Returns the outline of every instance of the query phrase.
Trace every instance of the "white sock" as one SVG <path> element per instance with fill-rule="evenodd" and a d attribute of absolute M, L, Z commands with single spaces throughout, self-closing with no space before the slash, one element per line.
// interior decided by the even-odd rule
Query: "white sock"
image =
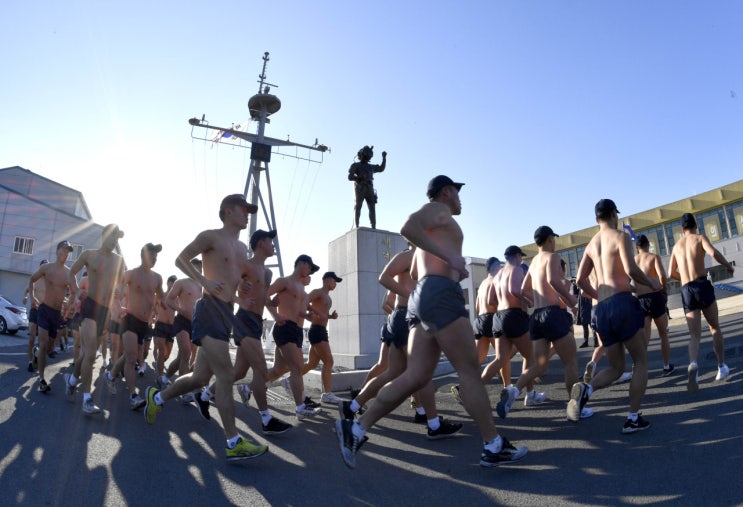
<path fill-rule="evenodd" d="M 238 441 L 240 440 L 240 436 L 238 435 L 235 436 L 227 440 L 227 447 L 231 449 L 235 447 Z"/>
<path fill-rule="evenodd" d="M 83 401 L 84 403 L 91 399 L 91 393 L 84 393 L 83 396 Z"/>
<path fill-rule="evenodd" d="M 272 417 L 269 410 L 264 410 L 266 411 L 259 411 L 260 417 L 261 415 L 262 423 L 263 425 L 267 425 L 272 418 Z"/>
<path fill-rule="evenodd" d="M 361 407 L 361 405 L 355 399 L 351 402 L 350 407 L 350 408 L 355 414 Z"/>
<path fill-rule="evenodd" d="M 360 425 L 358 421 L 359 420 L 355 420 L 352 425 L 352 431 L 353 435 L 357 437 L 360 441 L 365 435 L 365 431 Z"/>
<path fill-rule="evenodd" d="M 432 419 L 428 419 L 427 423 L 430 430 L 435 431 L 437 430 L 441 427 L 441 423 L 439 417 L 436 417 Z"/>
<path fill-rule="evenodd" d="M 162 400 L 161 393 L 159 392 L 157 392 L 154 397 L 154 402 L 155 400 L 156 405 L 161 406 L 164 404 L 164 400 Z"/>
<path fill-rule="evenodd" d="M 71 374 L 69 378 L 69 384 L 70 386 L 74 386 L 77 385 L 78 381 L 78 380 L 75 376 Z"/>
<path fill-rule="evenodd" d="M 484 442 L 484 448 L 494 453 L 499 453 L 502 449 L 503 442 L 502 438 L 499 434 L 496 438 L 488 442 Z"/>
<path fill-rule="evenodd" d="M 636 422 L 638 418 L 638 413 L 629 413 L 627 418 L 633 422 Z"/>
<path fill-rule="evenodd" d="M 417 407 L 416 409 L 416 413 L 419 415 L 426 415 L 426 413 L 425 409 L 421 407 Z"/>
<path fill-rule="evenodd" d="M 296 412 L 300 412 L 304 410 L 306 407 L 307 406 L 303 403 L 297 406 L 296 407 Z"/>

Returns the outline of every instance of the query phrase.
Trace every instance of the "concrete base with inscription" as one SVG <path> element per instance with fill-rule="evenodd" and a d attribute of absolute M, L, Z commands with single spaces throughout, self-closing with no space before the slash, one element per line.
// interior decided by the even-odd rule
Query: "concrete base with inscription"
<path fill-rule="evenodd" d="M 378 282 L 379 275 L 386 264 L 393 256 L 407 247 L 407 242 L 399 233 L 362 227 L 350 231 L 329 244 L 328 270 L 336 272 L 343 280 L 331 294 L 333 301 L 333 307 L 339 315 L 338 319 L 328 321 L 328 328 L 331 346 L 336 366 L 352 369 L 366 369 L 375 364 L 379 356 L 380 344 L 380 330 L 386 318 L 382 308 L 382 302 L 386 291 Z"/>

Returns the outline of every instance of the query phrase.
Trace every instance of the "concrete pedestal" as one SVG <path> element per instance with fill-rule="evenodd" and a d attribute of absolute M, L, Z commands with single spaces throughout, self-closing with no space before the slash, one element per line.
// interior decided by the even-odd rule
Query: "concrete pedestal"
<path fill-rule="evenodd" d="M 328 328 L 333 355 L 336 366 L 354 369 L 369 368 L 377 362 L 380 346 L 380 330 L 386 317 L 382 309 L 382 302 L 386 291 L 378 282 L 379 275 L 386 264 L 393 256 L 408 247 L 406 240 L 398 233 L 361 227 L 352 230 L 329 244 L 328 270 L 336 272 L 343 280 L 331 294 L 334 309 L 338 312 L 339 318 L 329 321 Z"/>

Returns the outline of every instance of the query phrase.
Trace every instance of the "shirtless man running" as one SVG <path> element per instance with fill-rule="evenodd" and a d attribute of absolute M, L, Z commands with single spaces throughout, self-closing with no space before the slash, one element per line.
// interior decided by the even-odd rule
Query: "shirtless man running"
<path fill-rule="evenodd" d="M 234 382 L 238 381 L 245 377 L 249 368 L 254 369 L 251 387 L 237 385 L 237 391 L 246 407 L 253 391 L 262 423 L 263 435 L 278 435 L 287 432 L 293 426 L 273 416 L 268 407 L 266 382 L 268 371 L 262 344 L 263 330 L 263 313 L 267 298 L 266 294 L 272 278 L 272 271 L 265 266 L 265 260 L 276 254 L 273 240 L 276 236 L 276 231 L 265 231 L 259 229 L 250 237 L 250 247 L 254 256 L 245 260 L 241 278 L 249 284 L 249 290 L 239 290 L 237 300 L 239 307 L 236 316 L 237 323 L 233 331 L 234 340 L 237 346 Z M 217 390 L 215 385 L 196 396 L 196 400 L 202 414 L 206 419 L 209 405 L 208 400 L 212 391 Z"/>
<path fill-rule="evenodd" d="M 22 303 L 25 305 L 28 299 L 29 294 L 32 294 L 30 298 L 31 304 L 29 315 L 29 335 L 27 351 L 29 362 L 27 372 L 33 372 L 36 367 L 37 359 L 36 354 L 39 349 L 35 348 L 38 335 L 38 328 L 37 326 L 39 302 L 44 299 L 45 291 L 45 285 L 41 282 L 37 282 L 33 288 L 33 293 L 31 285 L 25 289 Z M 45 259 L 40 262 L 40 268 L 49 262 Z"/>
<path fill-rule="evenodd" d="M 515 447 L 499 435 L 494 423 L 487 393 L 480 377 L 476 348 L 472 340 L 473 332 L 459 282 L 468 275 L 462 252 L 463 232 L 452 216 L 461 214 L 459 191 L 463 184 L 452 181 L 449 177 L 440 175 L 429 181 L 427 193 L 430 202 L 408 217 L 400 232 L 416 249 L 410 275 L 418 281 L 409 301 L 407 317 L 411 327 L 408 350 L 408 365 L 404 373 L 383 387 L 368 410 L 356 422 L 345 419 L 335 421 L 343 461 L 351 468 L 355 467 L 355 455 L 366 439 L 365 434 L 377 421 L 400 405 L 409 395 L 423 387 L 431 380 L 442 351 L 446 354 L 459 375 L 464 407 L 476 422 L 484 444 L 480 457 L 480 466 L 488 467 L 515 462 L 527 455 L 526 447 Z"/>
<path fill-rule="evenodd" d="M 319 266 L 315 265 L 310 256 L 302 254 L 296 259 L 293 273 L 286 277 L 279 278 L 268 288 L 267 297 L 278 295 L 278 306 L 275 311 L 275 324 L 273 328 L 273 337 L 276 343 L 276 350 L 274 366 L 269 370 L 268 379 L 272 380 L 286 372 L 290 372 L 289 381 L 290 389 L 295 402 L 297 419 L 300 420 L 320 414 L 320 409 L 307 406 L 304 395 L 304 386 L 302 374 L 304 363 L 302 351 L 303 331 L 302 324 L 307 315 L 308 299 L 304 289 L 305 284 L 302 280 L 308 281 L 309 276 L 319 270 Z"/>
<path fill-rule="evenodd" d="M 638 300 L 645 314 L 645 330 L 646 348 L 649 342 L 651 334 L 651 321 L 655 322 L 661 344 L 661 350 L 663 361 L 663 376 L 670 375 L 674 368 L 670 361 L 670 345 L 668 337 L 668 317 L 666 313 L 667 296 L 666 275 L 659 255 L 654 254 L 649 251 L 650 244 L 646 235 L 642 234 L 637 236 L 635 262 L 646 275 L 659 281 L 662 287 L 660 291 L 651 291 L 647 286 L 639 285 L 635 288 Z"/>
<path fill-rule="evenodd" d="M 156 319 L 153 331 L 154 350 L 155 362 L 154 367 L 157 378 L 161 379 L 164 374 L 165 364 L 171 353 L 174 341 L 175 333 L 173 325 L 175 317 L 175 310 L 166 303 L 167 298 L 177 279 L 176 275 L 171 275 L 166 282 L 166 291 L 162 298 L 155 302 L 155 307 Z"/>
<path fill-rule="evenodd" d="M 28 290 L 32 301 L 36 300 L 38 296 L 35 292 L 35 283 L 42 280 L 44 287 L 42 301 L 38 306 L 37 321 L 39 341 L 38 352 L 39 391 L 45 393 L 51 390 L 44 377 L 48 350 L 56 336 L 63 317 L 61 311 L 69 285 L 69 269 L 65 265 L 68 255 L 73 249 L 69 241 L 63 241 L 57 244 L 55 262 L 42 264 L 29 280 Z"/>
<path fill-rule="evenodd" d="M 674 245 L 671 255 L 669 270 L 670 277 L 681 281 L 682 287 L 682 302 L 690 335 L 688 348 L 690 361 L 688 368 L 688 392 L 698 392 L 698 366 L 697 362 L 701 338 L 701 319 L 700 310 L 704 315 L 713 338 L 713 348 L 718 360 L 718 372 L 715 380 L 723 380 L 729 375 L 729 369 L 724 360 L 723 335 L 719 325 L 718 309 L 712 284 L 706 277 L 704 258 L 706 254 L 725 267 L 730 274 L 734 274 L 734 268 L 704 235 L 698 234 L 696 221 L 692 213 L 685 213 L 680 220 L 684 236 Z"/>
<path fill-rule="evenodd" d="M 318 365 L 321 360 L 323 364 L 321 375 L 323 390 L 320 401 L 324 403 L 337 404 L 342 400 L 332 392 L 331 383 L 332 370 L 334 362 L 332 352 L 330 348 L 327 327 L 329 319 L 338 319 L 337 311 L 330 312 L 332 305 L 330 293 L 342 279 L 333 272 L 326 272 L 322 278 L 323 286 L 310 292 L 308 298 L 311 311 L 311 325 L 307 335 L 311 345 L 308 358 L 308 362 L 304 364 L 302 374 L 306 374 Z"/>
<path fill-rule="evenodd" d="M 200 388 L 207 384 L 213 373 L 217 379 L 216 403 L 227 439 L 225 452 L 227 461 L 232 462 L 257 457 L 268 451 L 267 446 L 253 444 L 239 435 L 236 427 L 232 391 L 234 379 L 234 369 L 229 352 L 229 339 L 234 322 L 233 303 L 235 299 L 244 262 L 247 257 L 247 246 L 239 241 L 239 233 L 247 227 L 249 214 L 256 214 L 257 206 L 247 202 L 242 194 L 234 194 L 226 197 L 221 202 L 219 216 L 223 224 L 221 228 L 201 232 L 177 257 L 175 265 L 204 288 L 204 295 L 196 304 L 193 316 L 192 341 L 200 346 L 193 373 L 182 376 L 173 384 L 161 392 L 156 387 L 148 387 L 146 396 L 145 419 L 148 424 L 153 424 L 165 401 Z M 195 268 L 191 260 L 200 253 L 203 261 L 204 274 Z"/>
<path fill-rule="evenodd" d="M 555 253 L 555 238 L 559 236 L 548 226 L 539 226 L 534 233 L 534 239 L 539 251 L 533 259 L 523 280 L 520 293 L 515 287 L 511 287 L 512 294 L 523 301 L 532 301 L 534 310 L 529 322 L 529 333 L 533 344 L 536 361 L 534 368 L 525 368 L 518 380 L 516 388 L 504 389 L 497 408 L 499 414 L 502 418 L 522 388 L 547 372 L 552 348 L 557 353 L 564 365 L 564 381 L 568 393 L 579 377 L 576 346 L 572 331 L 573 327 L 572 319 L 561 305 L 561 301 L 573 308 L 578 301 L 564 282 L 559 255 Z M 578 416 L 585 418 L 593 414 L 592 410 L 587 409 Z"/>
<path fill-rule="evenodd" d="M 107 375 L 108 386 L 110 395 L 116 395 L 115 380 L 119 374 L 123 370 L 130 397 L 130 405 L 132 410 L 137 410 L 145 405 L 145 401 L 139 394 L 136 387 L 136 371 L 135 364 L 137 360 L 139 348 L 150 334 L 151 330 L 149 323 L 156 300 L 161 302 L 164 296 L 162 288 L 162 276 L 152 270 L 157 260 L 157 255 L 162 249 L 162 245 L 148 243 L 140 249 L 141 265 L 124 273 L 123 280 L 125 291 L 128 296 L 127 301 L 126 313 L 123 318 L 122 327 L 122 340 L 124 352 Z"/>
<path fill-rule="evenodd" d="M 194 308 L 197 302 L 202 296 L 202 287 L 194 280 L 188 277 L 176 280 L 166 299 L 166 304 L 172 309 L 176 310 L 177 314 L 174 319 L 173 328 L 178 348 L 178 353 L 176 357 L 170 364 L 165 374 L 158 379 L 159 388 L 163 388 L 169 384 L 176 371 L 182 376 L 187 374 L 190 370 L 192 321 Z M 202 261 L 197 258 L 192 258 L 190 263 L 198 273 L 202 273 Z"/>
<path fill-rule="evenodd" d="M 124 236 L 116 224 L 109 224 L 102 230 L 102 243 L 100 249 L 84 251 L 70 269 L 69 276 L 69 284 L 73 289 L 73 298 L 77 300 L 80 289 L 75 276 L 84 267 L 87 271 L 87 294 L 81 308 L 80 338 L 81 344 L 80 357 L 76 360 L 72 374 L 64 374 L 67 400 L 73 401 L 79 378 L 82 385 L 83 393 L 82 411 L 87 414 L 95 414 L 100 412 L 100 408 L 93 403 L 91 395 L 92 373 L 97 350 L 102 336 L 108 330 L 109 312 L 113 300 L 115 288 L 120 284 L 125 268 L 124 259 L 114 251 L 118 240 Z"/>
<path fill-rule="evenodd" d="M 590 297 L 597 300 L 596 315 L 597 330 L 606 351 L 609 367 L 598 372 L 589 383 L 579 382 L 573 386 L 568 407 L 568 418 L 575 422 L 588 399 L 594 390 L 610 385 L 622 375 L 625 365 L 625 347 L 633 360 L 633 372 L 629 387 L 629 413 L 622 429 L 623 433 L 633 433 L 647 428 L 651 425 L 639 412 L 647 383 L 647 353 L 645 335 L 645 317 L 639 302 L 632 294 L 630 278 L 637 284 L 645 285 L 653 291 L 660 291 L 661 285 L 658 280 L 649 278 L 635 262 L 632 252 L 632 244 L 629 235 L 618 229 L 618 212 L 615 203 L 610 199 L 601 199 L 595 206 L 596 221 L 599 225 L 599 231 L 587 245 L 577 273 L 576 284 Z M 592 270 L 596 272 L 597 290 L 589 282 L 589 274 Z"/>

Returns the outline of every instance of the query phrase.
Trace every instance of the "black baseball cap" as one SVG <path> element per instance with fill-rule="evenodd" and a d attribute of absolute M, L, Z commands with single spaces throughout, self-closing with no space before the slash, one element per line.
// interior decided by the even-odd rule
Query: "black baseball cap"
<path fill-rule="evenodd" d="M 536 245 L 540 246 L 551 236 L 559 237 L 559 235 L 554 232 L 549 226 L 541 226 L 536 229 L 534 234 L 534 238 Z"/>
<path fill-rule="evenodd" d="M 258 229 L 251 235 L 250 242 L 250 246 L 251 250 L 255 250 L 258 242 L 265 238 L 275 238 L 277 234 L 276 230 L 267 231 Z"/>
<path fill-rule="evenodd" d="M 332 278 L 337 282 L 342 282 L 342 278 L 338 277 L 335 272 L 331 271 L 325 273 L 322 277 L 323 280 L 327 278 Z"/>
<path fill-rule="evenodd" d="M 310 273 L 313 274 L 319 270 L 319 266 L 315 265 L 313 262 L 311 257 L 305 254 L 301 254 L 295 261 L 294 266 L 296 267 L 299 262 L 304 262 L 310 265 L 311 269 Z"/>
<path fill-rule="evenodd" d="M 57 244 L 57 251 L 61 248 L 66 248 L 68 252 L 72 252 L 73 248 L 70 242 L 66 240 L 62 241 Z"/>
<path fill-rule="evenodd" d="M 503 263 L 496 257 L 491 257 L 487 260 L 486 264 L 486 268 L 488 272 L 492 270 L 495 265 L 500 265 Z"/>
<path fill-rule="evenodd" d="M 455 182 L 447 176 L 443 175 L 438 175 L 429 181 L 428 186 L 427 192 L 427 196 L 431 199 L 435 197 L 444 187 L 449 186 L 455 186 L 459 191 L 464 184 Z"/>
<path fill-rule="evenodd" d="M 682 229 L 689 230 L 697 227 L 697 223 L 695 218 L 693 214 L 689 213 L 684 213 L 681 218 L 681 223 Z"/>
<path fill-rule="evenodd" d="M 141 251 L 142 253 L 146 250 L 150 252 L 153 252 L 158 253 L 162 251 L 162 245 L 160 244 L 147 243 L 147 244 L 143 246 Z"/>
<path fill-rule="evenodd" d="M 609 199 L 600 199 L 595 206 L 595 214 L 596 218 L 608 218 L 612 211 L 616 211 L 618 215 L 620 213 L 616 205 L 613 200 Z"/>
<path fill-rule="evenodd" d="M 639 246 L 643 247 L 649 245 L 649 240 L 645 234 L 641 234 L 637 237 L 636 241 L 636 245 Z"/>
<path fill-rule="evenodd" d="M 258 209 L 255 204 L 248 203 L 245 197 L 241 194 L 232 194 L 225 197 L 222 201 L 220 205 L 220 211 L 231 208 L 238 205 L 242 206 L 248 209 L 248 213 L 252 214 L 256 213 Z"/>
<path fill-rule="evenodd" d="M 526 255 L 519 247 L 515 245 L 511 245 L 505 250 L 504 255 L 507 257 L 511 257 L 518 254 L 522 256 L 522 257 L 526 257 Z"/>
<path fill-rule="evenodd" d="M 49 261 L 46 259 L 42 259 L 44 260 L 41 260 L 39 266 L 40 264 L 40 266 L 48 263 Z"/>
<path fill-rule="evenodd" d="M 172 275 L 168 277 L 167 282 L 175 282 L 177 279 L 178 278 L 174 275 Z"/>

